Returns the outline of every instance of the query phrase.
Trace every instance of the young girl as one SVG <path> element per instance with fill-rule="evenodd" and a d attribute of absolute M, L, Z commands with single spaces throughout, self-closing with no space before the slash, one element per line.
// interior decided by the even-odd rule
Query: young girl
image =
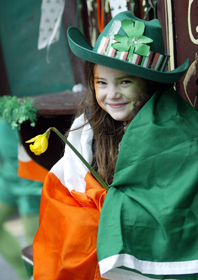
<path fill-rule="evenodd" d="M 109 186 L 108 192 L 95 180 L 71 149 L 66 145 L 64 157 L 49 172 L 43 189 L 40 213 L 40 227 L 36 235 L 33 246 L 34 280 L 55 280 L 70 279 L 74 280 L 111 279 L 137 279 L 198 279 L 198 269 L 198 218 L 197 209 L 198 205 L 197 184 L 198 180 L 197 165 L 198 143 L 198 113 L 173 90 L 172 84 L 182 77 L 188 66 L 188 61 L 173 71 L 164 73 L 169 56 L 165 54 L 161 27 L 158 20 L 146 21 L 137 18 L 130 12 L 123 12 L 114 17 L 102 32 L 93 49 L 77 28 L 72 27 L 67 31 L 70 47 L 74 54 L 89 62 L 88 89 L 80 114 L 75 119 L 70 131 L 68 139 L 92 166 Z"/>

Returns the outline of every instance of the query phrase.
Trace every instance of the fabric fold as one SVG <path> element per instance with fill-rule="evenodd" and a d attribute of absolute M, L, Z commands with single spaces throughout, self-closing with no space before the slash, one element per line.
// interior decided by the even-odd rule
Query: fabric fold
<path fill-rule="evenodd" d="M 82 163 L 76 162 L 77 158 L 73 151 L 69 150 L 66 146 L 64 157 L 58 162 L 53 167 L 48 174 L 42 191 L 40 212 L 39 229 L 35 237 L 33 245 L 33 272 L 34 280 L 60 280 L 64 279 L 81 280 L 98 280 L 103 279 L 100 275 L 96 253 L 96 242 L 99 218 L 101 209 L 106 195 L 106 191 L 86 170 Z M 84 156 L 87 160 L 89 157 L 90 148 L 82 144 L 90 135 L 90 131 L 84 128 L 78 132 L 80 137 L 76 139 L 75 136 L 76 131 L 72 131 L 69 137 L 71 142 Z M 73 129 L 77 125 L 82 125 L 84 115 L 74 121 Z M 77 182 L 70 187 L 70 180 Z M 65 167 L 71 165 L 69 170 Z M 72 174 L 67 174 L 71 170 Z M 81 185 L 77 183 L 81 181 Z"/>
<path fill-rule="evenodd" d="M 145 277 L 153 279 L 183 279 L 187 280 L 197 279 L 198 271 L 198 190 L 197 186 L 198 178 L 197 160 L 198 156 L 198 113 L 173 90 L 169 90 L 156 93 L 140 111 L 129 126 L 122 140 L 113 182 L 108 192 L 101 212 L 97 243 L 97 253 L 102 277 L 114 279 L 115 275 L 119 275 L 119 279 L 146 279 Z M 134 276 L 134 272 L 138 277 Z"/>

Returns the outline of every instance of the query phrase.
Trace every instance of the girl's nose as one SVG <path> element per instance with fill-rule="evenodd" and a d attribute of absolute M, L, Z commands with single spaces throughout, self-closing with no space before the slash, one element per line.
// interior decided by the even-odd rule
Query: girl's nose
<path fill-rule="evenodd" d="M 109 85 L 107 96 L 109 99 L 119 99 L 121 97 L 121 93 L 119 91 L 116 85 L 111 85 L 110 87 Z"/>

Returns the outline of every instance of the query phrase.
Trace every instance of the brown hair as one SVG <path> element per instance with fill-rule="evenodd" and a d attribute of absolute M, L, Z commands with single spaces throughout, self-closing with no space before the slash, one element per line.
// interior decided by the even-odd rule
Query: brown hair
<path fill-rule="evenodd" d="M 93 71 L 95 64 L 88 62 L 86 68 L 88 73 L 87 78 L 87 91 L 84 98 L 80 104 L 77 116 L 84 113 L 93 130 L 95 146 L 95 151 L 93 152 L 93 156 L 92 165 L 97 172 L 100 176 L 108 185 L 112 183 L 113 178 L 117 159 L 118 155 L 118 143 L 120 143 L 124 133 L 123 128 L 122 122 L 118 122 L 113 120 L 99 105 L 96 99 L 94 85 L 94 75 Z M 133 115 L 135 116 L 136 114 L 151 97 L 158 88 L 163 86 L 161 84 L 147 80 L 147 92 L 142 93 L 140 97 L 139 101 L 134 104 Z M 106 134 L 104 130 L 104 123 L 105 121 Z M 89 108 L 89 114 L 86 113 Z"/>

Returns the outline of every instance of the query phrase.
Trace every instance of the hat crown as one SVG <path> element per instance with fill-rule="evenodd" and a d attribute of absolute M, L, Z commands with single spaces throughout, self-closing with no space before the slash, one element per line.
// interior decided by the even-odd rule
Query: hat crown
<path fill-rule="evenodd" d="M 114 35 L 118 34 L 123 36 L 127 36 L 127 35 L 122 26 L 122 22 L 125 20 L 129 20 L 135 23 L 136 21 L 143 22 L 145 26 L 144 32 L 145 33 L 141 34 L 153 40 L 154 41 L 148 44 L 150 46 L 150 50 L 157 53 L 164 54 L 165 50 L 163 37 L 162 28 L 158 20 L 156 19 L 150 21 L 146 21 L 138 18 L 134 16 L 134 14 L 129 11 L 125 11 L 118 14 L 107 24 L 99 36 L 93 49 L 93 51 L 97 52 L 98 48 L 103 37 L 108 37 L 106 38 L 114 39 Z"/>
<path fill-rule="evenodd" d="M 69 45 L 73 53 L 84 60 L 111 68 L 120 70 L 129 74 L 148 79 L 149 80 L 170 84 L 175 82 L 181 78 L 189 66 L 189 61 L 188 59 L 181 65 L 174 70 L 166 72 L 166 67 L 169 59 L 169 55 L 165 54 L 164 41 L 163 39 L 162 28 L 158 20 L 156 19 L 149 21 L 136 18 L 133 13 L 129 11 L 125 11 L 118 14 L 108 23 L 99 36 L 94 47 L 92 47 L 79 30 L 75 27 L 68 28 L 67 32 Z"/>

